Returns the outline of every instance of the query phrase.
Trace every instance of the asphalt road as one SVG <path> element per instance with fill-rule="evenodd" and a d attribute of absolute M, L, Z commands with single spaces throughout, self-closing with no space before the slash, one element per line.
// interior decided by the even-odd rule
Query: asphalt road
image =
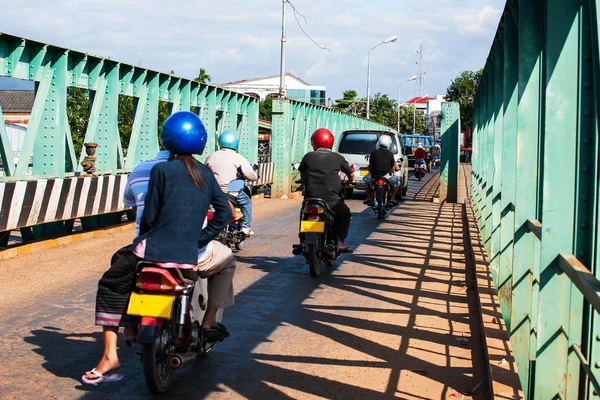
<path fill-rule="evenodd" d="M 303 258 L 291 256 L 291 245 L 296 242 L 300 200 L 260 200 L 255 202 L 255 235 L 239 255 L 235 281 L 236 305 L 225 313 L 224 321 L 233 336 L 218 345 L 208 357 L 176 373 L 168 398 L 250 399 L 299 398 L 384 398 L 429 399 L 456 398 L 455 393 L 466 393 L 483 380 L 476 334 L 472 333 L 465 274 L 460 206 L 431 203 L 436 187 L 436 174 L 427 174 L 431 180 L 410 180 L 409 198 L 381 223 L 359 200 L 348 201 L 354 215 L 348 244 L 356 249 L 356 254 L 344 256 L 319 278 L 311 278 Z M 1 261 L 0 324 L 0 398 L 150 398 L 144 380 L 137 348 L 127 348 L 121 338 L 119 353 L 125 379 L 118 383 L 91 386 L 80 383 L 81 374 L 95 365 L 102 351 L 101 330 L 94 325 L 94 303 L 97 280 L 107 268 L 112 253 L 133 239 L 134 229 L 104 237 Z"/>

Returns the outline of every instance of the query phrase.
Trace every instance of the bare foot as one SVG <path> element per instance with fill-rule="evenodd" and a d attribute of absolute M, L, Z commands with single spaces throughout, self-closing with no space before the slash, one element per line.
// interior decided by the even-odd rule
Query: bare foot
<path fill-rule="evenodd" d="M 104 355 L 101 360 L 95 369 L 99 373 L 103 375 L 111 371 L 116 370 L 121 367 L 118 358 L 112 359 Z M 86 371 L 86 377 L 89 379 L 98 379 L 98 376 L 94 374 L 90 371 Z"/>

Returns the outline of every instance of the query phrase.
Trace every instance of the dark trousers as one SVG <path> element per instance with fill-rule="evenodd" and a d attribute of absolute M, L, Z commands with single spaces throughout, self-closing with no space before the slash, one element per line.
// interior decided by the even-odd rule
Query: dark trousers
<path fill-rule="evenodd" d="M 347 238 L 350 226 L 351 216 L 351 211 L 342 199 L 340 201 L 334 204 L 328 204 L 331 209 L 335 214 L 333 226 L 333 230 L 334 236 L 343 241 Z M 303 243 L 305 239 L 305 233 L 300 233 L 299 236 L 300 242 Z"/>

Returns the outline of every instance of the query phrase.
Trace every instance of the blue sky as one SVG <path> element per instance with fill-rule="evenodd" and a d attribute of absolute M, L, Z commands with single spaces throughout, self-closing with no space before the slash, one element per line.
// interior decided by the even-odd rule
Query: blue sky
<path fill-rule="evenodd" d="M 21 0 L 16 7 L 12 0 L 0 0 L 0 30 L 7 33 L 107 57 L 124 62 L 138 64 L 138 46 L 143 46 L 143 66 L 166 72 L 173 70 L 178 75 L 194 79 L 199 67 L 205 67 L 216 83 L 279 73 L 281 22 L 281 0 L 223 1 L 145 0 L 87 0 Z M 362 96 L 366 96 L 367 55 L 369 49 L 391 35 L 398 35 L 398 41 L 378 48 L 372 52 L 371 71 L 371 90 L 388 94 L 396 99 L 398 84 L 416 73 L 416 50 L 422 41 L 424 48 L 423 67 L 426 73 L 426 94 L 444 94 L 452 78 L 465 69 L 479 69 L 484 65 L 504 4 L 504 0 L 370 0 L 292 0 L 298 10 L 306 16 L 308 23 L 302 27 L 318 42 L 330 48 L 331 52 L 319 49 L 302 34 L 289 8 L 287 19 L 287 69 L 314 84 L 327 86 L 327 97 L 338 98 L 345 89 L 354 89 Z M 415 86 L 410 82 L 402 87 L 402 98 L 406 99 L 415 94 Z"/>

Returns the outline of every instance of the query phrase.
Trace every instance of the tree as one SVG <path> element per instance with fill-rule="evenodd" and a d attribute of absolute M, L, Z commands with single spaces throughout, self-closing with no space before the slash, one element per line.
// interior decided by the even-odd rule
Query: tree
<path fill-rule="evenodd" d="M 423 115 L 416 111 L 414 105 L 406 106 L 400 105 L 400 133 L 413 133 L 413 123 L 414 121 L 415 133 L 428 134 L 425 123 L 425 119 Z"/>
<path fill-rule="evenodd" d="M 272 119 L 272 99 L 273 98 L 269 97 L 259 103 L 259 119 L 267 121 L 271 121 Z"/>
<path fill-rule="evenodd" d="M 211 82 L 211 77 L 204 68 L 201 68 L 200 67 L 198 76 L 194 81 L 205 84 Z"/>
<path fill-rule="evenodd" d="M 446 100 L 459 103 L 461 123 L 461 131 L 465 131 L 467 127 L 471 127 L 473 118 L 473 109 L 476 91 L 483 71 L 481 68 L 480 70 L 475 72 L 467 70 L 460 73 L 458 77 L 453 80 L 447 90 Z"/>
<path fill-rule="evenodd" d="M 67 90 L 67 117 L 73 141 L 74 149 L 77 156 L 81 154 L 86 131 L 90 116 L 90 103 L 89 90 L 75 87 L 69 87 Z"/>
<path fill-rule="evenodd" d="M 376 93 L 370 102 L 370 120 L 387 126 L 395 130 L 397 128 L 398 114 L 398 106 L 396 101 L 389 98 L 387 94 Z M 356 90 L 347 90 L 343 92 L 343 99 L 337 99 L 333 107 L 342 111 L 359 117 L 366 118 L 366 98 L 358 98 Z M 414 106 L 404 107 L 406 106 L 400 106 L 400 132 L 413 132 L 413 114 Z M 424 117 L 418 113 L 415 114 L 416 130 L 417 133 L 426 133 Z"/>

